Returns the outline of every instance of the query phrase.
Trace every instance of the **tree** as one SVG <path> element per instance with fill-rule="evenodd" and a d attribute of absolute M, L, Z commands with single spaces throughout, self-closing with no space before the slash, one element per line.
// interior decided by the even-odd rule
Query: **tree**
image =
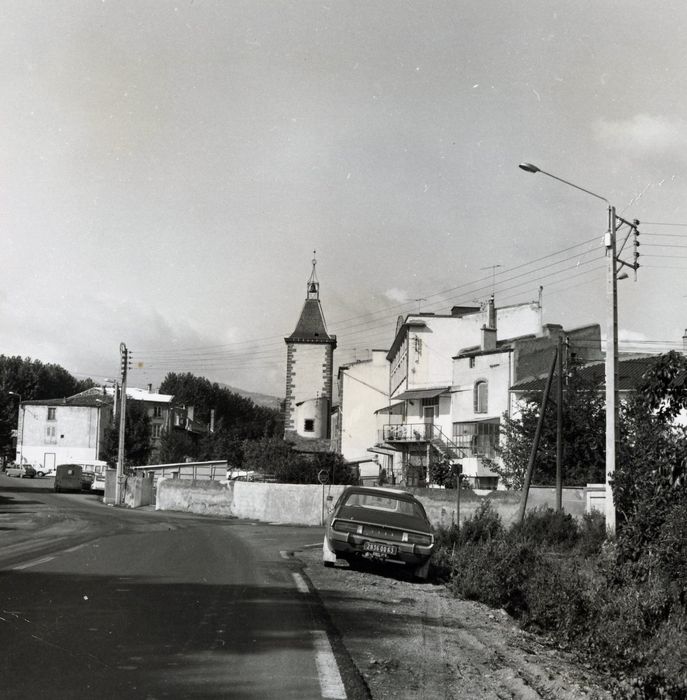
<path fill-rule="evenodd" d="M 632 558 L 638 557 L 644 549 L 657 535 L 670 512 L 677 506 L 687 503 L 687 427 L 675 422 L 678 416 L 687 409 L 687 357 L 672 351 L 659 357 L 644 377 L 631 399 L 622 407 L 616 469 L 612 481 L 620 540 L 625 556 Z"/>
<path fill-rule="evenodd" d="M 605 401 L 598 382 L 585 378 L 578 367 L 573 366 L 568 374 L 563 407 L 564 485 L 578 485 L 605 480 Z M 522 487 L 540 413 L 541 395 L 533 393 L 524 397 L 519 413 L 515 418 L 504 415 L 501 430 L 501 444 L 497 451 L 502 461 L 489 460 L 489 468 L 499 475 L 506 488 L 518 489 Z M 555 485 L 556 463 L 556 401 L 551 396 L 545 417 L 533 475 L 533 483 L 543 485 Z"/>
<path fill-rule="evenodd" d="M 125 443 L 125 466 L 140 466 L 148 464 L 150 453 L 150 420 L 143 402 L 132 400 L 126 402 Z M 113 424 L 106 429 L 101 454 L 103 459 L 112 466 L 116 465 L 118 459 L 119 421 L 117 417 Z"/>

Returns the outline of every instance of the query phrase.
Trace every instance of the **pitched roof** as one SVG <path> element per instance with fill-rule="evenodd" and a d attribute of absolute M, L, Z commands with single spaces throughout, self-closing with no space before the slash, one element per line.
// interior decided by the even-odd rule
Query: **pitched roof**
<path fill-rule="evenodd" d="M 654 355 L 628 358 L 620 358 L 618 362 L 618 391 L 632 391 L 636 389 L 647 371 L 651 368 L 658 358 Z M 596 362 L 581 367 L 578 371 L 582 378 L 601 387 L 605 385 L 605 362 Z M 522 392 L 535 392 L 544 390 L 547 378 L 542 376 L 534 379 L 527 379 L 516 383 L 511 387 L 511 391 Z"/>
<path fill-rule="evenodd" d="M 327 331 L 321 305 L 319 299 L 306 299 L 299 320 L 293 333 L 284 340 L 316 343 L 332 343 L 336 346 L 336 336 L 330 336 Z"/>
<path fill-rule="evenodd" d="M 104 405 L 111 405 L 113 402 L 113 398 L 102 393 L 102 389 L 97 388 L 87 390 L 78 394 L 69 397 L 50 399 L 22 401 L 23 405 L 61 406 L 84 407 L 100 407 Z"/>

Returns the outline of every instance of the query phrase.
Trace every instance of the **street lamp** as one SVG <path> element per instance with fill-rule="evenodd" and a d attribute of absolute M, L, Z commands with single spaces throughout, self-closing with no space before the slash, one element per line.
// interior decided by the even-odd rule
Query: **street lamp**
<path fill-rule="evenodd" d="M 617 267 L 616 235 L 619 224 L 626 224 L 636 231 L 638 221 L 630 223 L 617 216 L 615 207 L 604 197 L 545 171 L 530 163 L 520 163 L 519 168 L 530 173 L 541 173 L 603 201 L 608 205 L 608 231 L 604 240 L 607 258 L 607 342 L 605 366 L 606 402 L 606 467 L 605 490 L 605 507 L 606 527 L 609 534 L 615 534 L 616 514 L 611 485 L 611 480 L 615 470 L 616 454 L 617 417 L 618 413 L 617 398 L 618 337 L 617 332 L 617 279 L 626 277 L 625 273 L 619 276 Z M 619 261 L 623 265 L 638 268 L 637 260 L 633 265 Z"/>
<path fill-rule="evenodd" d="M 21 429 L 20 433 L 19 442 L 19 464 L 21 465 L 23 462 L 23 437 L 24 419 L 24 415 L 22 415 Z M 22 403 L 22 398 L 20 393 L 12 391 L 8 391 L 8 394 L 14 396 L 18 397 L 19 403 L 18 407 L 24 410 Z"/>

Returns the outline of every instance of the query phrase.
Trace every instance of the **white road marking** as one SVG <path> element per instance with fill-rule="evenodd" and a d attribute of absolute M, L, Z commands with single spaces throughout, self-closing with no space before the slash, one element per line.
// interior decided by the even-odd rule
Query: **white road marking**
<path fill-rule="evenodd" d="M 323 698 L 341 700 L 345 700 L 347 697 L 342 679 L 328 638 L 326 632 L 318 630 L 313 631 L 316 654 L 316 663 L 321 690 Z"/>
<path fill-rule="evenodd" d="M 52 560 L 54 559 L 53 555 L 48 557 L 44 557 L 40 559 L 20 565 L 12 567 L 13 570 L 21 570 L 26 569 Z"/>
<path fill-rule="evenodd" d="M 310 592 L 307 584 L 300 573 L 292 573 L 293 578 L 297 589 L 300 593 L 304 594 L 308 594 Z"/>

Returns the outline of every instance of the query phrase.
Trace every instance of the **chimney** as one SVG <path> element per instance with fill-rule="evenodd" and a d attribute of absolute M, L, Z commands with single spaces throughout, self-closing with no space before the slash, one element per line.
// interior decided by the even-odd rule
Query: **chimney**
<path fill-rule="evenodd" d="M 150 383 L 147 385 L 147 389 L 148 393 L 152 393 L 153 387 L 152 383 Z"/>
<path fill-rule="evenodd" d="M 488 302 L 487 309 L 487 323 L 482 326 L 481 333 L 481 351 L 495 350 L 497 345 L 496 311 L 494 304 L 494 298 L 492 294 Z"/>

